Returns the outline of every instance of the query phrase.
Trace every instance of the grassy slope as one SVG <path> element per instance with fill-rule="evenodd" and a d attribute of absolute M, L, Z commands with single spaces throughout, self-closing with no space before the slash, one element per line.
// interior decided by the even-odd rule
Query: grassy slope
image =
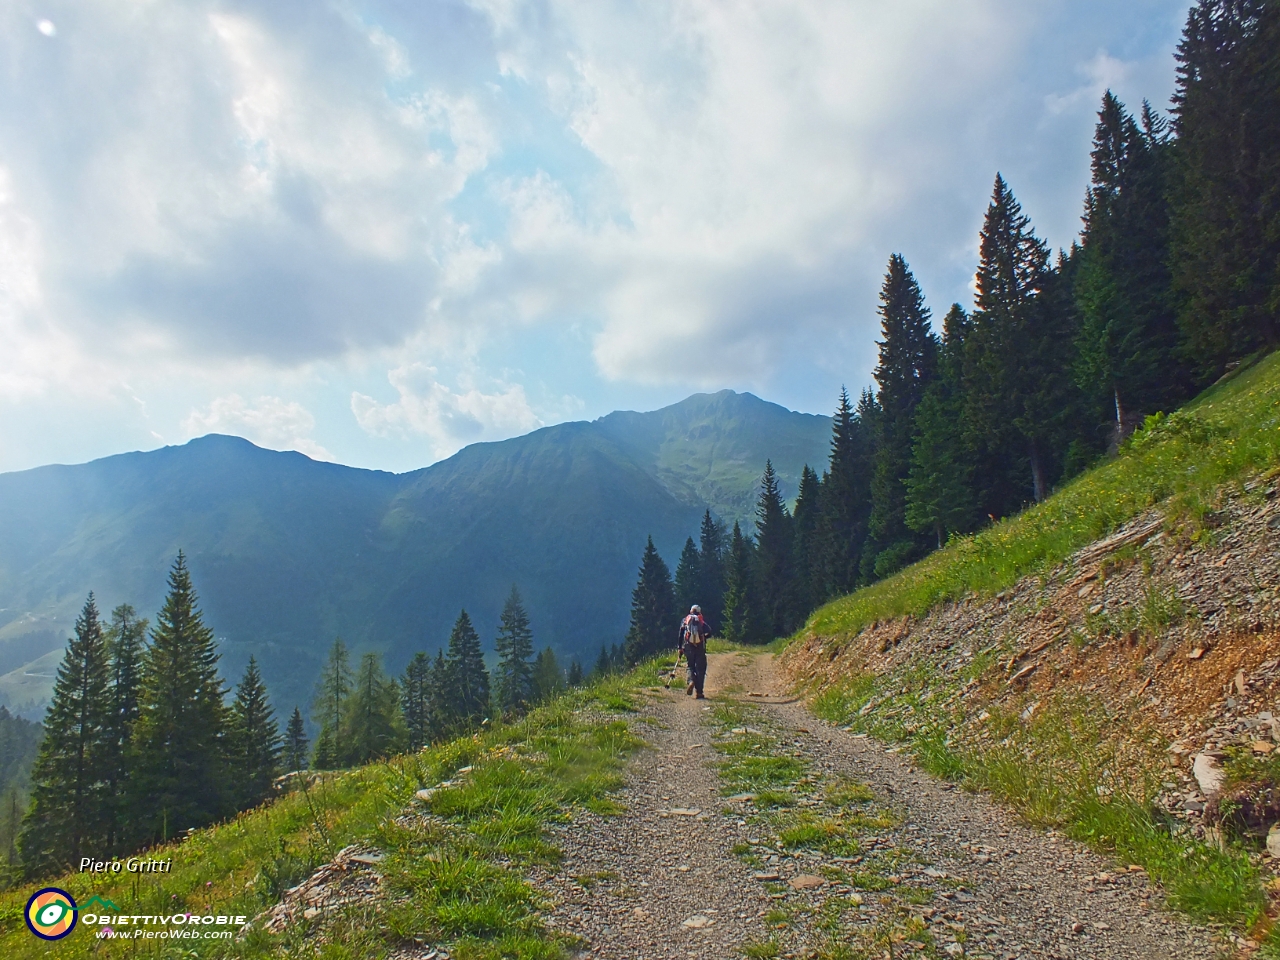
<path fill-rule="evenodd" d="M 969 704 L 959 683 L 980 681 L 996 664 L 980 656 L 962 676 L 944 676 L 934 663 L 919 660 L 886 674 L 848 677 L 827 689 L 814 705 L 819 714 L 886 740 L 909 743 L 918 761 L 931 772 L 995 794 L 1035 822 L 1056 827 L 1129 863 L 1142 864 L 1165 888 L 1172 904 L 1197 919 L 1266 931 L 1265 898 L 1258 873 L 1241 849 L 1210 849 L 1152 811 L 1149 791 L 1101 798 L 1097 786 L 1112 764 L 1123 763 L 1132 781 L 1159 781 L 1158 759 L 1163 747 L 1137 724 L 1117 741 L 1115 719 L 1089 698 L 1057 691 L 1032 721 L 995 707 L 975 718 L 983 703 Z M 1193 537 L 1223 488 L 1241 484 L 1280 465 L 1280 354 L 1274 354 L 1211 389 L 1174 416 L 1152 420 L 1114 460 L 1078 478 L 1047 501 L 974 536 L 963 538 L 892 578 L 831 603 L 815 613 L 797 637 L 850 637 L 875 621 L 906 615 L 922 615 L 939 602 L 1006 589 L 1025 576 L 1047 571 L 1079 549 L 1157 505 L 1172 523 L 1188 522 Z M 1267 942 L 1268 955 L 1280 955 L 1275 929 Z"/>
<path fill-rule="evenodd" d="M 622 783 L 619 772 L 627 754 L 640 744 L 626 721 L 635 674 L 561 697 L 520 722 L 356 770 L 264 806 L 150 854 L 174 859 L 171 874 L 146 876 L 70 874 L 0 894 L 0 955 L 10 960 L 48 956 L 49 947 L 26 931 L 22 915 L 27 899 L 38 886 L 51 884 L 67 890 L 82 903 L 94 893 L 117 903 L 123 913 L 139 915 L 184 912 L 255 916 L 348 844 L 364 841 L 382 850 L 385 902 L 356 904 L 319 928 L 305 921 L 279 937 L 255 931 L 241 942 L 99 940 L 82 927 L 55 947 L 59 957 L 169 956 L 244 957 L 316 956 L 317 942 L 327 942 L 326 957 L 379 956 L 405 939 L 450 944 L 454 958 L 546 958 L 563 956 L 560 940 L 539 922 L 536 891 L 523 879 L 531 865 L 555 860 L 557 853 L 544 839 L 544 826 L 581 806 L 610 809 L 608 795 Z M 395 819 L 415 804 L 414 792 L 452 777 L 466 765 L 473 769 L 430 799 L 427 818 Z"/>
<path fill-rule="evenodd" d="M 1208 511 L 1219 488 L 1280 464 L 1280 353 L 1273 354 L 1211 389 L 1171 416 L 1155 420 L 1131 439 L 1119 457 L 1079 477 L 1044 502 L 976 534 L 953 540 L 948 546 L 894 576 L 831 603 L 815 612 L 799 635 L 847 637 L 874 621 L 896 616 L 923 614 L 937 603 L 1004 589 L 1024 576 L 1046 570 L 1149 508 L 1161 503 L 1169 516 L 1198 520 Z"/>

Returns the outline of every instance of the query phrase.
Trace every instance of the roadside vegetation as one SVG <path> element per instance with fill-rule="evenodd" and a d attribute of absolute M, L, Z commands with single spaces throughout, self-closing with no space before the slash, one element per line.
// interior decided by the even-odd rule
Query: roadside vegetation
<path fill-rule="evenodd" d="M 62 887 L 81 902 L 96 894 L 131 914 L 205 913 L 256 916 L 279 902 L 284 894 L 349 845 L 358 843 L 381 852 L 382 894 L 301 920 L 276 936 L 257 925 L 234 941 L 99 940 L 83 926 L 55 948 L 62 957 L 358 957 L 383 955 L 403 942 L 445 946 L 457 960 L 561 957 L 565 952 L 564 936 L 547 930 L 538 918 L 539 898 L 524 878 L 530 865 L 555 861 L 559 853 L 545 841 L 544 828 L 580 807 L 611 812 L 610 794 L 620 786 L 624 760 L 642 743 L 628 725 L 636 674 L 606 678 L 588 688 L 570 692 L 515 722 L 343 773 L 319 774 L 306 786 L 225 822 L 193 833 L 188 839 L 149 850 L 148 856 L 174 859 L 171 873 L 143 875 L 71 873 L 40 884 Z M 48 945 L 27 932 L 22 913 L 35 885 L 0 893 L 0 955 L 17 960 L 47 956 Z M 435 788 L 425 801 L 417 793 Z"/>

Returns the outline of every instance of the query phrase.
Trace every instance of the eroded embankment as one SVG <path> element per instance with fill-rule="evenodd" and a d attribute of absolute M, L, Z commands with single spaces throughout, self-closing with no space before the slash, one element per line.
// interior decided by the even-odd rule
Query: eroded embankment
<path fill-rule="evenodd" d="M 1086 796 L 1104 803 L 1117 796 L 1176 816 L 1172 831 L 1217 841 L 1220 829 L 1265 869 L 1262 838 L 1280 815 L 1280 749 L 1280 499 L 1273 479 L 1225 499 L 1195 527 L 1176 527 L 1152 511 L 1081 551 L 1046 575 L 1025 577 L 1008 591 L 939 606 L 922 618 L 903 617 L 874 623 L 851 636 L 806 636 L 787 650 L 781 660 L 791 678 L 814 695 L 819 712 L 889 738 L 914 741 L 935 770 L 978 782 L 1018 804 L 1034 821 L 1062 823 Z M 1225 907 L 1196 894 L 1183 906 L 1206 915 L 1236 914 L 1238 923 L 1259 915 L 1261 892 L 1241 894 L 1252 906 Z M 1254 867 L 1236 858 L 1245 874 Z M 1246 876 L 1244 886 L 1262 887 Z"/>

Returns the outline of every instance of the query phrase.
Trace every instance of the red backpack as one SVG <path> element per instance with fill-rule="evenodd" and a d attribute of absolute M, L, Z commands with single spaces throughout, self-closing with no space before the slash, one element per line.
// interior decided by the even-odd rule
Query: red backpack
<path fill-rule="evenodd" d="M 696 645 L 702 645 L 708 632 L 706 622 L 701 616 L 690 614 L 684 620 L 682 624 L 682 634 L 689 643 Z"/>

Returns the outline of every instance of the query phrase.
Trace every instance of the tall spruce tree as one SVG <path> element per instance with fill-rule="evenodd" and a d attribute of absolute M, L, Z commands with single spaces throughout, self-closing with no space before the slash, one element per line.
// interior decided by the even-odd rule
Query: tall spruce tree
<path fill-rule="evenodd" d="M 1047 246 L 1035 236 L 1028 219 L 1002 176 L 997 175 L 981 235 L 976 305 L 966 342 L 966 415 L 988 440 L 988 455 L 1007 461 L 1014 457 L 1029 466 L 1032 496 L 1038 501 L 1048 496 L 1053 468 L 1053 438 L 1071 411 L 1069 362 L 1064 363 L 1063 344 L 1071 342 L 1071 332 L 1062 328 L 1060 315 L 1039 297 L 1051 279 Z M 1006 495 L 1001 512 L 1013 506 Z"/>
<path fill-rule="evenodd" d="M 820 569 L 821 480 L 813 469 L 806 463 L 803 468 L 793 515 L 794 561 L 794 597 L 797 620 L 802 621 L 816 608 L 823 596 Z"/>
<path fill-rule="evenodd" d="M 760 617 L 756 594 L 755 549 L 752 541 L 743 535 L 739 524 L 735 522 L 731 536 L 727 562 L 727 582 L 721 635 L 732 642 L 756 642 L 761 636 Z"/>
<path fill-rule="evenodd" d="M 219 657 L 213 633 L 204 623 L 184 555 L 180 551 L 169 576 L 169 592 L 157 618 L 143 662 L 139 715 L 134 734 L 136 765 L 133 811 L 147 838 L 164 840 L 185 829 L 204 826 L 229 810 L 226 770 L 226 714 L 224 686 L 218 672 Z"/>
<path fill-rule="evenodd" d="M 451 672 L 443 650 L 439 650 L 432 664 L 430 696 L 430 715 L 431 737 L 432 741 L 445 739 L 454 729 L 450 700 L 452 689 Z"/>
<path fill-rule="evenodd" d="M 944 337 L 940 348 L 938 377 L 928 386 L 916 412 L 911 464 L 906 482 L 905 522 L 914 531 L 933 535 L 939 548 L 944 545 L 949 534 L 972 529 L 976 509 L 972 481 L 975 462 L 964 426 L 962 372 L 963 342 L 969 319 L 960 304 L 953 304 L 944 321 Z"/>
<path fill-rule="evenodd" d="M 719 633 L 721 629 L 723 601 L 725 586 L 724 555 L 725 547 L 725 532 L 720 522 L 712 518 L 709 509 L 704 512 L 700 528 L 699 559 L 699 602 L 703 609 L 704 618 L 713 634 Z"/>
<path fill-rule="evenodd" d="M 858 584 L 860 561 L 866 539 L 870 507 L 870 489 L 873 449 L 870 439 L 874 431 L 878 406 L 869 391 L 863 393 L 856 408 L 851 404 L 848 393 L 842 388 L 833 421 L 833 431 L 829 467 L 823 480 L 819 532 L 819 576 L 822 584 L 820 601 L 850 592 Z"/>
<path fill-rule="evenodd" d="M 282 757 L 289 773 L 305 770 L 308 766 L 309 746 L 304 720 L 299 708 L 296 705 L 287 725 Z"/>
<path fill-rule="evenodd" d="M 343 766 L 356 766 L 393 755 L 401 749 L 405 737 L 400 705 L 400 691 L 396 682 L 385 674 L 379 653 L 369 652 L 363 655 L 355 676 L 344 719 L 344 734 L 342 740 L 345 752 L 342 756 Z M 487 680 L 484 691 L 484 706 L 488 704 Z"/>
<path fill-rule="evenodd" d="M 637 584 L 633 590 L 630 627 L 625 639 L 625 650 L 628 663 L 635 664 L 649 657 L 669 649 L 675 645 L 679 619 L 676 613 L 674 590 L 668 566 L 659 555 L 650 536 L 643 554 Z"/>
<path fill-rule="evenodd" d="M 340 637 L 335 638 L 318 682 L 312 708 L 312 719 L 320 729 L 316 743 L 313 765 L 316 769 L 332 769 L 339 766 L 341 757 L 347 752 L 346 746 L 342 741 L 342 725 L 347 703 L 352 691 L 353 680 L 347 648 Z"/>
<path fill-rule="evenodd" d="M 762 640 L 791 634 L 795 627 L 794 532 L 791 517 L 782 498 L 771 460 L 767 459 L 756 507 L 757 547 L 756 552 L 757 600 L 760 617 L 758 629 Z"/>
<path fill-rule="evenodd" d="M 1168 200 L 1171 145 L 1163 122 L 1144 104 L 1142 128 L 1108 89 L 1098 115 L 1092 154 L 1092 182 L 1087 192 L 1079 269 L 1072 288 L 1082 321 L 1076 339 L 1075 379 L 1097 418 L 1103 410 L 1116 443 L 1128 435 L 1147 413 L 1168 409 L 1189 392 L 1189 379 L 1178 357 L 1178 339 L 1169 269 Z"/>
<path fill-rule="evenodd" d="M 533 685 L 536 702 L 546 702 L 563 691 L 565 687 L 565 676 L 551 647 L 547 646 L 536 657 L 533 670 Z"/>
<path fill-rule="evenodd" d="M 425 652 L 418 651 L 407 666 L 400 685 L 402 710 L 406 731 L 407 743 L 410 750 L 417 751 L 432 742 L 432 662 Z"/>
<path fill-rule="evenodd" d="M 104 632 L 109 658 L 110 709 L 104 732 L 104 742 L 106 751 L 107 793 L 112 807 L 107 839 L 107 851 L 113 855 L 127 852 L 129 846 L 131 815 L 128 792 L 124 789 L 130 770 L 133 733 L 139 713 L 142 661 L 144 655 L 148 620 L 137 617 L 134 607 L 123 603 L 112 611 L 110 624 Z"/>
<path fill-rule="evenodd" d="M 495 698 L 499 714 L 504 716 L 521 715 L 527 710 L 533 699 L 532 678 L 533 639 L 529 619 L 515 584 L 504 605 L 495 642 L 498 659 L 497 672 L 494 678 Z"/>
<path fill-rule="evenodd" d="M 697 547 L 691 537 L 687 539 L 677 566 L 674 583 L 675 597 L 675 607 L 679 615 L 687 613 L 694 604 L 701 606 L 701 560 Z"/>
<path fill-rule="evenodd" d="M 94 598 L 90 592 L 56 675 L 52 698 L 44 722 L 45 734 L 32 771 L 33 799 L 19 842 L 23 863 L 28 876 L 43 876 L 75 863 L 83 855 L 102 850 L 110 833 L 113 807 L 106 790 L 110 773 L 108 745 L 109 706 L 108 653 Z"/>
<path fill-rule="evenodd" d="M 451 688 L 448 700 L 450 717 L 456 726 L 466 729 L 479 724 L 485 717 L 490 705 L 490 679 L 484 663 L 480 640 L 464 608 L 456 621 L 449 639 L 447 661 Z"/>
<path fill-rule="evenodd" d="M 906 481 L 910 468 L 916 411 L 936 370 L 937 341 L 930 329 L 930 315 L 918 283 L 901 254 L 891 255 L 880 295 L 880 311 L 883 338 L 879 343 L 879 360 L 874 376 L 878 386 L 877 398 L 879 407 L 871 483 L 871 507 L 868 523 L 868 544 L 861 563 L 862 580 L 884 577 L 902 567 L 920 553 L 921 544 L 906 524 Z"/>
<path fill-rule="evenodd" d="M 1200 0 L 1189 13 L 1177 54 L 1177 84 L 1173 102 L 1177 176 L 1173 192 L 1171 262 L 1185 353 L 1204 380 L 1218 376 L 1229 363 L 1253 351 L 1280 343 L 1280 189 L 1280 33 L 1280 5 L 1272 0 Z"/>
<path fill-rule="evenodd" d="M 246 809 L 257 805 L 271 795 L 274 781 L 280 773 L 281 739 L 277 723 L 255 658 L 251 656 L 243 676 L 235 691 L 235 697 L 230 710 L 228 744 L 228 771 L 235 804 L 238 809 Z"/>

